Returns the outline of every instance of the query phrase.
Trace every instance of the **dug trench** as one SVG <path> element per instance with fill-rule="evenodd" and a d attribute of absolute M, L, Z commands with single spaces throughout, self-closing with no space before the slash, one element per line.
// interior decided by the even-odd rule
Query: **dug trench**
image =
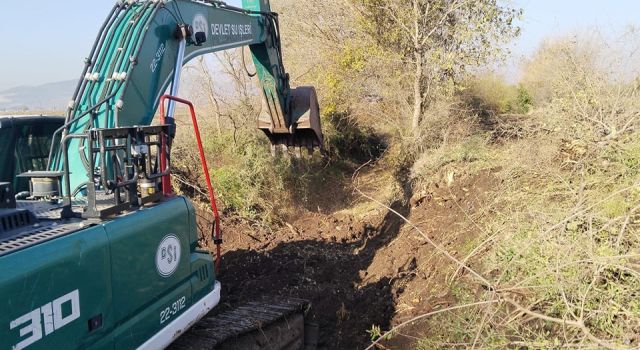
<path fill-rule="evenodd" d="M 280 296 L 303 298 L 311 301 L 314 318 L 320 329 L 319 349 L 365 349 L 378 333 L 415 316 L 450 305 L 456 300 L 447 282 L 456 268 L 397 214 L 405 216 L 422 231 L 456 257 L 465 255 L 480 232 L 472 220 L 485 206 L 498 182 L 492 169 L 472 174 L 460 175 L 454 183 L 447 185 L 446 180 L 436 181 L 418 191 L 405 174 L 392 174 L 376 167 L 365 167 L 360 178 L 368 183 L 360 189 L 375 198 L 387 181 L 397 181 L 397 195 L 388 208 L 375 204 L 353 192 L 355 183 L 325 185 L 345 192 L 341 195 L 334 193 L 317 197 L 320 202 L 338 198 L 345 203 L 337 206 L 326 203 L 310 203 L 307 208 L 318 208 L 317 212 L 306 209 L 292 221 L 270 230 L 238 218 L 226 218 L 223 222 L 226 237 L 220 279 L 223 285 L 222 301 L 219 310 L 227 310 L 251 301 Z M 419 338 L 429 335 L 429 329 L 421 325 L 414 325 L 398 333 L 381 348 L 398 349 L 413 348 Z"/>

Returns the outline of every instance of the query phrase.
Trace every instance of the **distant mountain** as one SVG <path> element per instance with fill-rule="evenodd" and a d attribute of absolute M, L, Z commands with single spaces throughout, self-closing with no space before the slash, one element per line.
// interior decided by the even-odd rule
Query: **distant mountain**
<path fill-rule="evenodd" d="M 38 86 L 24 86 L 12 88 L 4 91 L 0 91 L 0 112 L 37 110 L 60 111 L 66 108 L 72 96 L 77 80 L 64 81 L 51 83 Z"/>

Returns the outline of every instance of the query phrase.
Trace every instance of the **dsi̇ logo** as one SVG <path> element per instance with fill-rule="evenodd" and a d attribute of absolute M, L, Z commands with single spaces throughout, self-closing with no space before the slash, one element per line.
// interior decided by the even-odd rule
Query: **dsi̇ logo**
<path fill-rule="evenodd" d="M 181 254 L 181 247 L 180 240 L 174 235 L 167 235 L 161 242 L 156 253 L 156 267 L 159 274 L 163 277 L 170 277 L 175 271 L 179 265 Z"/>
<path fill-rule="evenodd" d="M 204 15 L 200 14 L 196 14 L 193 20 L 192 26 L 193 28 L 194 33 L 203 32 L 208 39 L 208 21 L 206 17 Z"/>

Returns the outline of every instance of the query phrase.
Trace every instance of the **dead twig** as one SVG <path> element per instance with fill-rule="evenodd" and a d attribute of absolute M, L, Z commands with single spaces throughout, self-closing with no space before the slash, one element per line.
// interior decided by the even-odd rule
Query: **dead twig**
<path fill-rule="evenodd" d="M 371 162 L 367 162 L 356 170 L 352 176 L 355 190 L 362 196 L 384 208 L 395 215 L 418 232 L 423 238 L 439 252 L 457 265 L 466 270 L 487 289 L 493 292 L 491 300 L 451 307 L 417 316 L 394 327 L 371 344 L 366 350 L 371 349 L 399 329 L 422 319 L 445 312 L 482 305 L 495 304 L 493 303 L 505 302 L 516 308 L 520 313 L 528 315 L 535 319 L 575 328 L 581 331 L 584 336 L 594 343 L 604 348 L 612 350 L 626 350 L 630 348 L 626 347 L 621 347 L 599 338 L 592 334 L 590 329 L 584 324 L 584 320 L 581 317 L 576 320 L 568 320 L 549 316 L 532 310 L 521 305 L 513 299 L 504 297 L 496 294 L 496 288 L 486 278 L 451 255 L 446 249 L 429 238 L 426 234 L 400 213 L 361 191 L 356 184 L 357 177 L 360 170 Z M 634 187 L 629 187 L 613 193 L 609 198 L 615 195 L 629 190 Z M 585 209 L 578 211 L 578 213 L 584 213 L 590 208 L 597 206 L 595 204 Z M 562 222 L 568 222 L 570 219 L 565 218 Z M 576 217 L 577 213 L 575 213 L 569 217 Z M 553 226 L 558 227 L 559 223 Z M 554 231 L 551 228 L 548 232 Z"/>
<path fill-rule="evenodd" d="M 423 319 L 439 314 L 451 311 L 462 309 L 469 308 L 477 306 L 486 305 L 493 303 L 496 303 L 500 300 L 493 300 L 489 301 L 486 301 L 468 304 L 455 306 L 431 312 L 415 317 L 400 324 L 396 326 L 392 329 L 384 333 L 381 337 L 376 340 L 368 347 L 364 350 L 369 350 L 374 348 L 376 346 L 382 341 L 391 335 L 399 329 Z"/>

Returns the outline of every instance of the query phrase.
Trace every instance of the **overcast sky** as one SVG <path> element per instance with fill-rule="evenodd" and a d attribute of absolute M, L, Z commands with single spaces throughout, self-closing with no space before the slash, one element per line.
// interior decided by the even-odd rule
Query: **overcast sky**
<path fill-rule="evenodd" d="M 59 1 L 31 0 L 29 1 L 4 1 L 0 15 L 0 34 L 3 44 L 0 53 L 0 91 L 16 86 L 41 84 L 65 80 L 76 79 L 81 72 L 84 58 L 88 53 L 99 28 L 115 1 L 111 0 L 69 0 Z M 525 17 L 522 23 L 522 35 L 514 45 L 515 62 L 534 51 L 545 37 L 562 35 L 573 30 L 590 26 L 597 26 L 605 31 L 615 31 L 627 25 L 640 23 L 640 0 L 510 0 L 514 4 L 525 9 Z M 229 0 L 228 4 L 239 5 L 240 0 Z"/>

